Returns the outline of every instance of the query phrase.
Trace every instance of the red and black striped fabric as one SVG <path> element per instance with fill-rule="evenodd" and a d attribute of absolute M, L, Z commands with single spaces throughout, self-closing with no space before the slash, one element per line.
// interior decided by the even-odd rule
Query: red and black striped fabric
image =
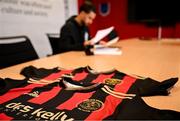
<path fill-rule="evenodd" d="M 19 84 L 20 80 L 10 79 L 1 79 L 4 85 L 0 88 L 8 90 L 6 92 L 0 93 L 0 119 L 7 120 L 65 120 L 69 121 L 76 120 L 104 120 L 137 119 L 179 119 L 180 113 L 175 111 L 169 110 L 161 110 L 153 108 L 147 105 L 141 98 L 141 96 L 168 95 L 167 88 L 171 87 L 177 82 L 177 78 L 173 78 L 162 82 L 161 83 L 150 78 L 140 79 L 115 70 L 108 72 L 94 73 L 92 69 L 88 66 L 70 70 L 62 69 L 57 71 L 43 70 L 44 73 L 49 72 L 45 74 L 42 74 L 42 70 L 34 67 L 27 67 L 25 72 L 23 69 L 21 74 L 23 74 L 26 78 L 22 81 L 24 82 Z M 72 80 L 81 83 L 79 84 L 98 83 L 105 83 L 112 89 L 117 92 L 135 94 L 137 95 L 131 99 L 124 99 L 118 98 L 112 95 L 108 94 L 99 88 L 93 91 L 89 92 L 78 92 L 70 90 L 66 90 L 60 87 L 58 81 L 54 81 L 59 78 L 65 74 L 69 74 L 73 76 Z M 8 86 L 15 83 L 19 83 L 15 86 Z M 30 79 L 34 79 L 33 81 Z"/>

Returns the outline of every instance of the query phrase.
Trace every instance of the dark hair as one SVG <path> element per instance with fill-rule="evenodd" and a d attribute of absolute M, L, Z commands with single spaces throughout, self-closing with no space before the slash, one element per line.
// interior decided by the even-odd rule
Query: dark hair
<path fill-rule="evenodd" d="M 92 12 L 96 13 L 96 9 L 94 5 L 90 3 L 86 3 L 82 4 L 79 10 L 80 12 L 85 11 L 83 12 L 88 13 Z"/>

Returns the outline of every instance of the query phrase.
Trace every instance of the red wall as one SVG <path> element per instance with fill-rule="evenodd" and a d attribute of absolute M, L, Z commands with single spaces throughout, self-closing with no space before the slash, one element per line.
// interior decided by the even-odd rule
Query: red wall
<path fill-rule="evenodd" d="M 138 23 L 128 23 L 127 16 L 127 0 L 92 0 L 96 7 L 97 11 L 97 16 L 90 28 L 92 35 L 93 36 L 96 32 L 99 29 L 108 28 L 106 27 L 114 26 L 116 29 L 121 39 L 131 38 L 136 37 L 145 37 L 150 38 L 148 37 L 153 37 L 153 38 L 158 36 L 158 27 L 148 27 L 147 25 Z M 171 38 L 177 37 L 180 38 L 180 24 L 176 24 L 175 26 L 169 27 L 162 27 L 162 37 Z M 111 7 L 111 10 L 109 15 L 105 16 L 100 15 L 99 8 L 99 3 L 109 2 Z M 83 0 L 78 0 L 80 6 L 83 2 Z"/>

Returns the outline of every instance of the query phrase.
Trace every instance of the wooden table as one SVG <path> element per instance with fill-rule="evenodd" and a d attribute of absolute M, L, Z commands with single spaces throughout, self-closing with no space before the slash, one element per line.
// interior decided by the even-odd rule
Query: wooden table
<path fill-rule="evenodd" d="M 148 77 L 150 77 L 159 81 L 162 81 L 169 78 L 176 77 L 180 77 L 180 40 L 169 39 L 155 40 L 150 41 L 134 39 L 130 39 L 121 41 L 116 45 L 122 48 L 122 55 L 100 55 L 86 56 L 84 52 L 76 52 L 74 51 L 43 58 L 33 61 L 28 62 L 0 70 L 0 77 L 3 78 L 7 77 L 11 78 L 20 79 L 24 77 L 19 74 L 20 70 L 25 67 L 31 65 L 38 67 L 51 68 L 59 66 L 64 68 L 71 69 L 79 67 L 88 65 L 94 69 L 98 71 L 102 71 L 109 70 L 115 68 L 120 71 L 129 74 L 134 75 L 138 75 Z M 171 91 L 171 94 L 168 96 L 159 96 L 149 97 L 143 98 L 148 105 L 161 109 L 171 109 L 175 110 L 180 111 L 180 80 Z"/>

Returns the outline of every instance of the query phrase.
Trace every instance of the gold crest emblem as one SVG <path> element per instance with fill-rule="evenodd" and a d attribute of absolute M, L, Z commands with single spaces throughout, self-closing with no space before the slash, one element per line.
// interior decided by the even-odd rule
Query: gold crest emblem
<path fill-rule="evenodd" d="M 105 79 L 105 84 L 110 85 L 114 85 L 118 84 L 122 82 L 122 80 L 113 78 L 107 78 L 109 79 Z"/>
<path fill-rule="evenodd" d="M 78 109 L 86 112 L 92 112 L 98 110 L 103 106 L 103 102 L 99 100 L 95 99 L 90 99 L 86 100 L 82 102 L 78 105 Z"/>

